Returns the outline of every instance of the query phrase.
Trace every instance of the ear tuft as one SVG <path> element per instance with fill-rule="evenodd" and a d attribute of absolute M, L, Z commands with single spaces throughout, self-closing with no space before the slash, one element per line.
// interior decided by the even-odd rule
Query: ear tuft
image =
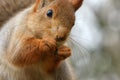
<path fill-rule="evenodd" d="M 70 1 L 70 4 L 71 2 L 76 11 L 82 4 L 83 0 L 68 0 Z"/>
<path fill-rule="evenodd" d="M 41 1 L 42 0 L 36 0 L 33 10 L 33 12 L 36 12 L 38 8 Z"/>

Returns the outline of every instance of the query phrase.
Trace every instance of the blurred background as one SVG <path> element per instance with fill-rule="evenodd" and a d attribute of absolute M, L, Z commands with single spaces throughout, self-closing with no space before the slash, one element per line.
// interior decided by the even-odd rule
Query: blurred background
<path fill-rule="evenodd" d="M 120 80 L 120 0 L 84 0 L 84 2 L 82 6 L 76 13 L 76 21 L 75 25 L 72 30 L 70 37 L 70 41 L 69 39 L 68 42 L 69 46 L 71 46 L 73 53 L 72 57 L 71 58 L 71 64 L 72 64 L 74 68 L 74 72 L 77 74 L 78 78 L 77 80 Z"/>

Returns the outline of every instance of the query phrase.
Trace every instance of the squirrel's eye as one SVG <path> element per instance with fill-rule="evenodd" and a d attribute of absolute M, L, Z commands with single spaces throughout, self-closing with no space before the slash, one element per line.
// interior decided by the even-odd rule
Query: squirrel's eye
<path fill-rule="evenodd" d="M 47 16 L 51 18 L 52 18 L 53 15 L 53 11 L 52 10 L 48 10 L 47 12 Z"/>

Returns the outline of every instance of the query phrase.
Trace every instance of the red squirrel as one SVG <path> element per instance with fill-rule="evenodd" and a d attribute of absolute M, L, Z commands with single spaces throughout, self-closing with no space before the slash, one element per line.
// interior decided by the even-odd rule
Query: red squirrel
<path fill-rule="evenodd" d="M 0 79 L 3 80 L 75 80 L 74 76 L 73 76 L 70 68 L 66 59 L 67 58 L 71 55 L 71 51 L 69 47 L 65 46 L 64 44 L 74 24 L 75 20 L 75 13 L 77 9 L 81 6 L 82 2 L 82 0 L 49 0 L 48 4 L 44 4 L 48 1 L 40 0 L 36 0 L 35 4 L 32 5 L 16 14 L 15 16 L 11 18 L 2 26 L 1 25 L 0 38 Z M 3 22 L 5 21 L 4 19 Z"/>

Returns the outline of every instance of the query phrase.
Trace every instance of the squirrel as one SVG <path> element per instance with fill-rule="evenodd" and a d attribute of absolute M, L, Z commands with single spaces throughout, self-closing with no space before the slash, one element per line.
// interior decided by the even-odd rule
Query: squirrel
<path fill-rule="evenodd" d="M 11 10 L 17 10 L 16 12 L 17 13 L 11 12 L 11 14 L 14 13 L 15 16 L 11 15 L 7 18 L 1 18 L 2 16 L 0 17 L 2 22 L 1 21 L 0 38 L 0 79 L 3 80 L 75 80 L 75 78 L 72 72 L 67 60 L 66 59 L 71 56 L 71 49 L 68 47 L 64 45 L 65 41 L 66 41 L 73 26 L 75 21 L 75 14 L 76 10 L 80 7 L 83 1 L 84 0 L 36 0 L 35 4 L 34 1 L 30 0 L 30 2 L 26 0 L 26 8 L 23 3 L 23 5 L 26 9 L 22 8 L 18 10 L 17 9 L 18 7 L 19 9 L 19 5 L 16 5 L 17 7 Z M 19 2 L 23 0 L 15 0 Z M 12 1 L 15 1 L 13 0 L 9 0 L 8 2 Z M 4 15 L 9 14 L 9 12 Z M 10 19 L 7 21 L 5 20 Z M 1 3 L 2 0 L 0 0 Z M 4 1 L 7 2 L 7 0 Z M 18 11 L 21 10 L 20 12 Z"/>

